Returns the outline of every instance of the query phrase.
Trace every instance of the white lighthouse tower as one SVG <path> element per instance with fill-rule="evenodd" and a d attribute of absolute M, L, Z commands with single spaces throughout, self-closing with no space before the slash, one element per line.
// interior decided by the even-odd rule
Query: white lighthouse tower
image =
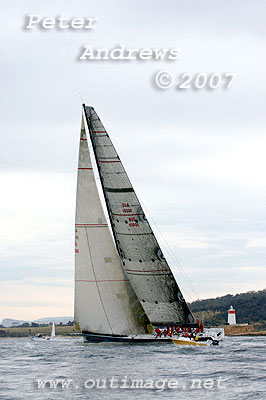
<path fill-rule="evenodd" d="M 234 311 L 233 306 L 230 306 L 230 309 L 228 311 L 228 324 L 231 325 L 235 325 L 236 323 L 236 318 L 235 309 Z"/>

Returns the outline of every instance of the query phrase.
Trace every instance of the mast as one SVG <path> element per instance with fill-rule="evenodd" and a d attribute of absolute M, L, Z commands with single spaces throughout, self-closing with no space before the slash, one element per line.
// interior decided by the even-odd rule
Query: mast
<path fill-rule="evenodd" d="M 83 106 L 98 170 L 115 242 L 124 270 L 147 316 L 153 325 L 180 324 L 187 324 L 196 322 L 187 305 L 151 228 L 119 157 L 101 121 L 93 108 Z"/>
<path fill-rule="evenodd" d="M 86 127 L 86 122 L 83 114 L 81 127 L 77 185 L 75 240 L 75 326 L 84 333 L 88 332 L 115 335 L 124 335 L 145 333 L 145 328 L 149 321 L 134 291 L 130 282 L 123 269 L 107 223 L 101 203 L 95 179 L 87 142 Z"/>

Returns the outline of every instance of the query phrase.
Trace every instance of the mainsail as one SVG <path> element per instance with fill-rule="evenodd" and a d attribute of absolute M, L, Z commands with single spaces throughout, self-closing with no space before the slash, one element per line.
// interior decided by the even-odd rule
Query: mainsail
<path fill-rule="evenodd" d="M 83 118 L 82 120 L 78 168 L 75 237 L 75 325 L 83 332 L 95 332 L 103 334 L 124 335 L 146 333 L 145 328 L 149 321 L 124 271 L 103 211 L 96 184 L 89 152 L 85 127 Z"/>
<path fill-rule="evenodd" d="M 150 322 L 154 325 L 188 324 L 196 322 L 187 305 L 158 243 L 117 153 L 103 125 L 93 107 L 84 106 L 83 107 L 101 182 L 106 204 L 110 219 L 113 234 L 118 254 L 126 274 Z M 89 243 L 90 240 L 96 241 L 92 234 L 89 238 L 84 239 L 84 243 Z M 85 232 L 91 232 L 87 228 Z M 98 233 L 96 228 L 93 232 Z M 80 213 L 85 212 L 80 209 Z"/>

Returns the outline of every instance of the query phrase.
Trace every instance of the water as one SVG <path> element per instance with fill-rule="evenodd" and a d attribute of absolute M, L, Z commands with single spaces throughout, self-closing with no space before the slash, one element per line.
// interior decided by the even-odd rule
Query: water
<path fill-rule="evenodd" d="M 220 346 L 200 347 L 183 347 L 171 344 L 145 344 L 141 345 L 109 344 L 84 344 L 81 339 L 58 339 L 53 342 L 33 342 L 28 339 L 0 339 L 0 399 L 50 399 L 116 399 L 140 400 L 153 399 L 219 399 L 266 399 L 266 338 L 262 337 L 226 338 Z M 106 388 L 97 388 L 97 384 Z M 132 379 L 139 379 L 138 384 Z M 70 385 L 62 389 L 62 385 Z"/>

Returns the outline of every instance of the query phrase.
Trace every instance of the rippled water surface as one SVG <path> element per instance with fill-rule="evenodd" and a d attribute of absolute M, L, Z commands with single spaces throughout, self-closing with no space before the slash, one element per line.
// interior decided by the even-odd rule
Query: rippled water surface
<path fill-rule="evenodd" d="M 198 399 L 266 399 L 266 337 L 227 338 L 218 346 L 187 348 L 171 344 L 156 343 L 147 345 L 103 344 L 84 344 L 81 338 L 58 339 L 53 342 L 33 342 L 28 339 L 0 339 L 0 398 L 5 400 L 12 399 L 127 399 Z"/>

